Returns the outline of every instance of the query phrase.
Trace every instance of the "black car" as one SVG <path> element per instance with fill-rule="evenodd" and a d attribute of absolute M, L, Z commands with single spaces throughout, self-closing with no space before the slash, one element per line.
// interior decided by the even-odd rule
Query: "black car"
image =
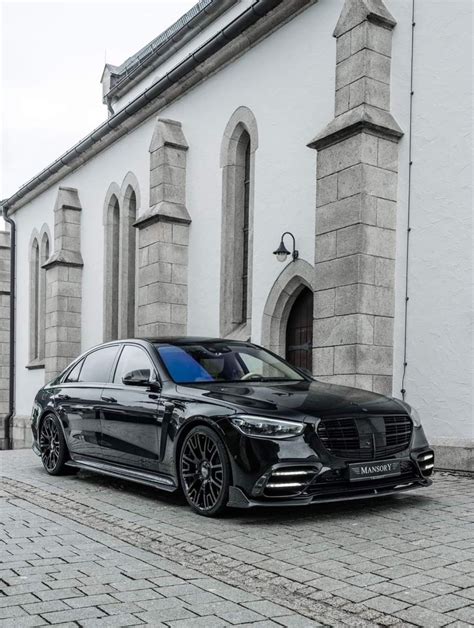
<path fill-rule="evenodd" d="M 60 474 L 77 467 L 147 484 L 170 492 L 182 489 L 190 506 L 200 514 L 209 516 L 219 514 L 225 507 L 288 506 L 379 496 L 430 485 L 435 460 L 415 411 L 404 402 L 367 391 L 319 382 L 274 354 L 248 342 L 200 338 L 169 338 L 110 342 L 90 350 L 73 362 L 64 372 L 37 393 L 32 413 L 33 447 L 50 475 Z"/>

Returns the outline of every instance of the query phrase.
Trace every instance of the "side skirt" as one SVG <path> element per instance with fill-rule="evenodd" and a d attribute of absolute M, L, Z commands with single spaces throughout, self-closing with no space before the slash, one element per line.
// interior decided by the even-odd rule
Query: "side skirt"
<path fill-rule="evenodd" d="M 76 456 L 74 460 L 69 460 L 65 465 L 68 466 L 86 470 L 117 478 L 135 482 L 164 490 L 170 492 L 175 492 L 178 488 L 174 480 L 169 476 L 126 468 L 111 463 L 107 463 L 82 457 Z"/>

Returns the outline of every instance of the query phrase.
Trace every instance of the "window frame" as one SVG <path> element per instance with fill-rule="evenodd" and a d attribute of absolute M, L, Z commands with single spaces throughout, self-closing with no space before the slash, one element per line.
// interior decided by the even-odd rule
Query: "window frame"
<path fill-rule="evenodd" d="M 152 369 L 152 376 L 150 377 L 150 381 L 155 381 L 161 384 L 162 382 L 158 369 L 153 359 L 151 354 L 146 347 L 140 344 L 131 342 L 122 343 L 112 370 L 111 380 L 108 387 L 112 386 L 115 387 L 131 388 L 121 382 L 115 382 L 115 377 L 117 370 L 118 365 L 123 352 L 127 346 L 136 347 L 143 351 L 147 357 L 151 365 Z"/>

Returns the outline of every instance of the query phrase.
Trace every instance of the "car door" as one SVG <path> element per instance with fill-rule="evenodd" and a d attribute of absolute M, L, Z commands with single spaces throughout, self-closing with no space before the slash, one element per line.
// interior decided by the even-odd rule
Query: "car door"
<path fill-rule="evenodd" d="M 141 345 L 125 344 L 119 357 L 112 382 L 102 389 L 102 404 L 101 408 L 102 456 L 111 462 L 152 471 L 158 471 L 160 436 L 162 416 L 159 391 L 143 383 L 156 378 L 156 371 L 148 352 Z M 124 378 L 131 382 L 125 385 Z"/>
<path fill-rule="evenodd" d="M 56 408 L 65 425 L 69 450 L 72 456 L 80 456 L 101 457 L 101 433 L 100 408 L 102 401 L 102 391 L 104 384 L 110 380 L 111 374 L 119 349 L 119 345 L 111 345 L 93 351 L 75 365 L 58 387 L 54 396 Z"/>

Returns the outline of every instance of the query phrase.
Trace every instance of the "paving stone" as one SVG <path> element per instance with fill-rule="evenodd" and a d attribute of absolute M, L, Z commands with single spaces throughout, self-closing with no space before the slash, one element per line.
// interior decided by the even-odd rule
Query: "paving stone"
<path fill-rule="evenodd" d="M 0 620 L 0 626 L 44 625 L 48 617 L 67 626 L 125 626 L 149 622 L 154 626 L 198 626 L 249 625 L 270 628 L 277 626 L 355 626 L 413 624 L 429 628 L 450 624 L 459 628 L 472 624 L 473 575 L 473 531 L 468 514 L 474 510 L 474 482 L 468 478 L 437 473 L 432 489 L 391 500 L 321 506 L 316 509 L 234 512 L 220 521 L 197 519 L 180 499 L 163 495 L 152 489 L 131 487 L 117 481 L 89 474 L 54 478 L 45 475 L 30 451 L 0 452 L 14 463 L 2 465 L 0 473 L 7 473 L 0 499 L 0 558 L 6 596 L 0 597 L 18 616 Z M 44 611 L 44 620 L 36 610 Z"/>
<path fill-rule="evenodd" d="M 403 620 L 419 626 L 424 626 L 432 628 L 436 628 L 444 626 L 452 622 L 453 618 L 443 614 L 418 606 L 412 606 L 410 607 L 395 613 L 396 616 Z"/>

